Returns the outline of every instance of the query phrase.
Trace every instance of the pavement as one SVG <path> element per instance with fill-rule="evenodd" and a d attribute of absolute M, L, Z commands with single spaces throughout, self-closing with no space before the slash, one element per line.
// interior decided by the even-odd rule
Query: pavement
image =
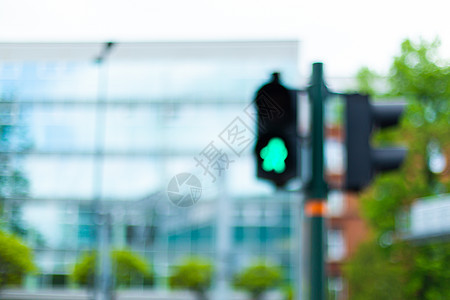
<path fill-rule="evenodd" d="M 88 293 L 82 290 L 75 290 L 63 289 L 59 290 L 55 289 L 49 290 L 34 290 L 36 291 L 29 290 L 7 289 L 0 292 L 0 299 L 5 300 L 90 300 Z M 150 300 L 196 300 L 195 296 L 188 292 L 181 292 L 150 290 L 128 290 L 124 291 L 117 291 L 115 300 L 139 300 L 143 299 Z M 278 293 L 274 292 L 272 293 L 268 293 L 264 300 L 284 300 L 282 296 Z M 243 293 L 233 293 L 231 300 L 246 300 L 250 298 Z M 211 296 L 209 299 L 214 300 Z"/>

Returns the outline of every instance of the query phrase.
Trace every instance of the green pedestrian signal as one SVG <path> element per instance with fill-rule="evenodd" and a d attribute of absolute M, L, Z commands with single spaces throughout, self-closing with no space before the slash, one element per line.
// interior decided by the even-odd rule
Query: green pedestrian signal
<path fill-rule="evenodd" d="M 297 131 L 298 125 L 298 118 L 297 114 L 298 110 L 298 91 L 289 89 L 280 83 L 280 73 L 273 73 L 270 81 L 262 86 L 257 92 L 254 101 L 257 114 L 257 130 L 256 141 L 254 151 L 254 156 L 256 160 L 256 174 L 258 178 L 268 180 L 275 184 L 277 188 L 285 187 L 289 181 L 297 177 L 299 169 L 300 143 Z"/>
<path fill-rule="evenodd" d="M 264 171 L 268 172 L 273 171 L 277 173 L 283 173 L 286 169 L 286 165 L 285 161 L 288 155 L 288 151 L 286 146 L 284 142 L 281 138 L 272 138 L 264 148 L 260 152 L 260 156 L 263 160 L 262 167 Z"/>

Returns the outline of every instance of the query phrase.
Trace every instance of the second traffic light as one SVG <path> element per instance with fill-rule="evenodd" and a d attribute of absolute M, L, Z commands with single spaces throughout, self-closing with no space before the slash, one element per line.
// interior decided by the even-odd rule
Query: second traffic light
<path fill-rule="evenodd" d="M 395 103 L 371 104 L 367 95 L 352 94 L 346 96 L 346 125 L 345 134 L 347 159 L 347 167 L 345 181 L 345 187 L 349 190 L 360 190 L 369 184 L 373 177 L 376 173 L 395 169 L 399 168 L 405 157 L 407 152 L 406 148 L 397 147 L 385 148 L 373 148 L 371 145 L 371 139 L 374 128 L 382 128 L 397 125 L 406 104 Z"/>
<path fill-rule="evenodd" d="M 257 164 L 257 177 L 272 181 L 276 186 L 281 187 L 285 185 L 289 180 L 297 176 L 297 167 L 299 151 L 297 132 L 297 100 L 294 92 L 288 89 L 280 83 L 279 73 L 273 73 L 271 81 L 260 88 L 257 93 L 255 101 L 258 119 L 257 124 L 258 128 L 257 141 L 255 147 L 255 156 Z"/>

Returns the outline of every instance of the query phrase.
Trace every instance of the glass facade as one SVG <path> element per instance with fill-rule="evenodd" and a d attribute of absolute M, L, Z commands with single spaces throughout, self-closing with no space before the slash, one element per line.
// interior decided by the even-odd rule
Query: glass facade
<path fill-rule="evenodd" d="M 298 196 L 293 193 L 275 192 L 269 184 L 256 179 L 252 153 L 255 128 L 254 113 L 251 102 L 258 87 L 269 79 L 273 71 L 281 72 L 284 83 L 289 86 L 298 86 L 298 42 L 285 42 L 149 43 L 116 45 L 109 56 L 101 64 L 94 62 L 103 45 L 84 44 L 62 45 L 0 45 L 0 53 L 15 52 L 0 62 L 0 118 L 3 140 L 0 146 L 3 167 L 2 182 L 2 213 L 7 228 L 21 234 L 33 248 L 40 274 L 27 280 L 26 286 L 35 288 L 66 287 L 71 285 L 68 276 L 81 252 L 94 248 L 96 239 L 96 215 L 93 209 L 94 201 L 99 200 L 111 217 L 110 246 L 114 248 L 128 247 L 141 254 L 151 263 L 157 276 L 155 286 L 165 288 L 170 268 L 186 255 L 194 254 L 209 257 L 214 261 L 225 256 L 230 275 L 258 258 L 266 258 L 284 267 L 286 281 L 295 281 L 299 242 L 298 209 Z M 194 174 L 201 181 L 201 197 L 197 204 L 188 208 L 177 207 L 169 200 L 167 192 L 169 182 L 176 175 L 185 172 Z M 219 169 L 204 164 L 206 152 L 216 149 L 228 162 Z M 234 129 L 248 132 L 238 145 L 232 135 Z M 146 287 L 146 282 L 143 278 L 135 280 L 134 286 Z"/>

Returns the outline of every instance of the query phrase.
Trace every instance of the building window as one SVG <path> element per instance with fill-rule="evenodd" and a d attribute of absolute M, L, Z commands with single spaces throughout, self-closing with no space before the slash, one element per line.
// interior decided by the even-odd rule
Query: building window
<path fill-rule="evenodd" d="M 335 174 L 342 174 L 344 170 L 344 160 L 343 162 L 344 149 L 343 145 L 340 141 L 333 139 L 328 139 L 325 143 L 325 152 L 326 168 L 328 173 Z"/>
<path fill-rule="evenodd" d="M 239 245 L 243 243 L 244 239 L 244 227 L 240 226 L 236 226 L 234 229 L 234 242 Z"/>
<path fill-rule="evenodd" d="M 341 277 L 330 277 L 328 280 L 328 299 L 331 300 L 337 300 L 342 299 L 343 287 L 343 281 Z"/>
<path fill-rule="evenodd" d="M 330 191 L 328 195 L 327 203 L 328 213 L 329 216 L 339 216 L 343 214 L 344 210 L 344 196 L 342 192 L 340 191 L 334 190 L 336 191 Z"/>
<path fill-rule="evenodd" d="M 247 225 L 257 225 L 261 223 L 262 214 L 263 212 L 260 206 L 256 204 L 249 204 L 245 206 L 244 206 L 242 211 L 243 219 L 244 223 Z"/>
<path fill-rule="evenodd" d="M 65 287 L 67 284 L 68 280 L 68 276 L 64 274 L 54 274 L 52 275 L 51 276 L 51 283 L 52 287 Z"/>
<path fill-rule="evenodd" d="M 329 230 L 328 231 L 328 259 L 332 261 L 337 261 L 342 260 L 345 256 L 345 242 L 344 238 L 343 231 L 339 229 L 331 229 Z"/>

